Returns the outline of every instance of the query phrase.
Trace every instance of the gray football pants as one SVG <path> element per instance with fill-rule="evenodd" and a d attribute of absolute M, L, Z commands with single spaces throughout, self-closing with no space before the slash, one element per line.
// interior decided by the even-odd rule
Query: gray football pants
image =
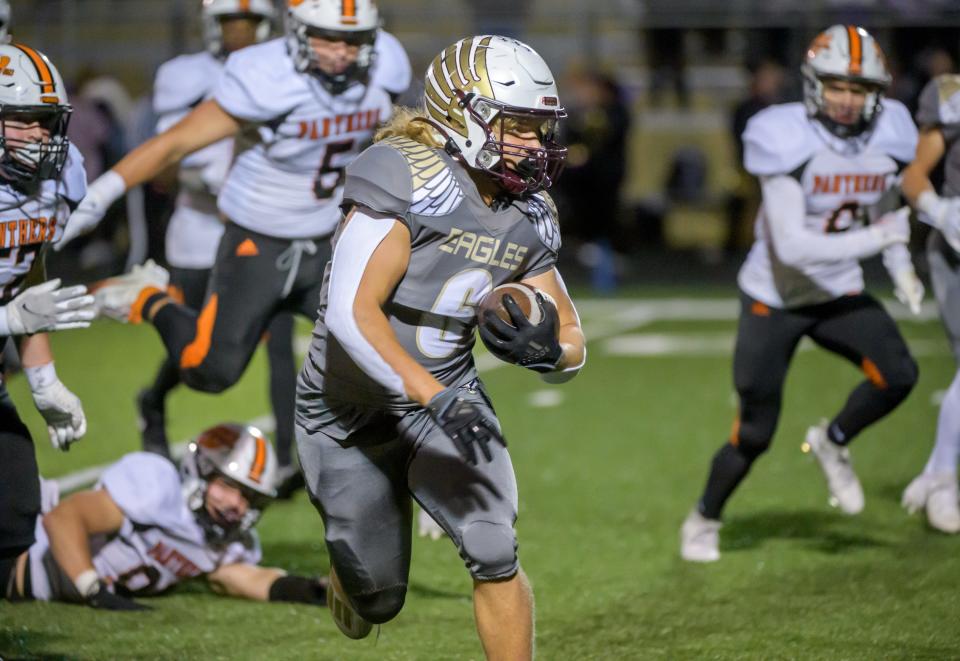
<path fill-rule="evenodd" d="M 927 254 L 933 288 L 942 321 L 945 327 L 955 359 L 960 364 L 960 256 L 948 244 L 939 231 L 933 230 L 928 237 L 927 246 Z"/>
<path fill-rule="evenodd" d="M 330 560 L 355 610 L 365 619 L 378 624 L 390 620 L 403 608 L 411 559 L 412 497 L 447 531 L 473 577 L 481 581 L 510 577 L 518 571 L 517 543 L 513 525 L 517 516 L 518 496 L 515 476 L 507 448 L 491 442 L 492 461 L 472 466 L 465 462 L 448 436 L 437 426 L 422 408 L 400 417 L 384 417 L 382 422 L 368 425 L 341 442 L 320 431 L 310 433 L 298 423 L 296 429 L 300 461 L 309 493 L 322 518 Z M 476 401 L 494 423 L 497 419 L 478 381 L 460 387 L 470 400 Z"/>

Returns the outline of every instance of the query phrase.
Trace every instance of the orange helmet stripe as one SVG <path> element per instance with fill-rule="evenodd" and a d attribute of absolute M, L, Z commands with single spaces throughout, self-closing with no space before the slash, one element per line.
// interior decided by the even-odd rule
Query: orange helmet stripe
<path fill-rule="evenodd" d="M 248 13 L 250 10 L 250 0 L 240 0 L 240 11 L 244 13 Z"/>
<path fill-rule="evenodd" d="M 255 437 L 257 443 L 254 460 L 249 473 L 249 479 L 255 482 L 259 483 L 265 468 L 266 456 L 266 442 L 261 436 Z"/>
<path fill-rule="evenodd" d="M 860 75 L 862 71 L 863 50 L 861 37 L 856 27 L 847 25 L 847 30 L 850 49 L 850 58 L 849 73 L 852 75 Z"/>
<path fill-rule="evenodd" d="M 343 24 L 357 24 L 357 11 L 356 0 L 342 0 L 342 13 L 341 20 Z"/>
<path fill-rule="evenodd" d="M 55 93 L 54 79 L 51 70 L 43 56 L 33 49 L 27 46 L 20 44 L 13 45 L 28 56 L 34 65 L 42 83 L 42 94 L 51 94 Z"/>

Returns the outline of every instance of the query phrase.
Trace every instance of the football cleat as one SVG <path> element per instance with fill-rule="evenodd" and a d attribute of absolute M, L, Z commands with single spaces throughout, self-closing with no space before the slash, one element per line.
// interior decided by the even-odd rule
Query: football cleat
<path fill-rule="evenodd" d="M 864 506 L 864 494 L 859 481 L 852 467 L 849 450 L 830 441 L 827 434 L 827 422 L 822 420 L 821 424 L 809 428 L 802 448 L 804 452 L 813 452 L 824 474 L 830 494 L 830 504 L 847 514 L 852 515 L 860 513 Z"/>
<path fill-rule="evenodd" d="M 418 535 L 421 537 L 427 537 L 431 540 L 436 541 L 440 539 L 446 534 L 444 530 L 432 517 L 426 510 L 421 509 L 418 513 Z"/>
<path fill-rule="evenodd" d="M 168 440 L 165 429 L 165 411 L 163 398 L 159 396 L 151 389 L 145 388 L 138 393 L 136 400 L 138 420 L 138 425 L 141 435 L 141 444 L 144 451 L 157 454 L 171 460 Z"/>
<path fill-rule="evenodd" d="M 372 631 L 372 623 L 362 618 L 351 606 L 345 594 L 333 567 L 331 567 L 327 592 L 327 603 L 334 621 L 342 633 L 352 639 L 363 639 Z"/>
<path fill-rule="evenodd" d="M 146 297 L 141 294 L 153 291 L 166 291 L 169 281 L 169 272 L 149 259 L 143 264 L 134 266 L 130 272 L 104 280 L 90 287 L 95 297 L 95 307 L 99 315 L 107 316 L 118 321 L 137 323 L 141 321 L 140 308 Z"/>
<path fill-rule="evenodd" d="M 715 562 L 720 559 L 719 544 L 719 532 L 722 526 L 721 521 L 704 517 L 695 507 L 688 515 L 684 521 L 681 530 L 681 557 L 686 561 L 703 563 Z"/>
<path fill-rule="evenodd" d="M 957 476 L 951 473 L 924 473 L 913 480 L 904 491 L 901 504 L 911 514 L 925 508 L 928 524 L 935 529 L 950 534 L 960 533 L 960 489 L 958 489 Z"/>

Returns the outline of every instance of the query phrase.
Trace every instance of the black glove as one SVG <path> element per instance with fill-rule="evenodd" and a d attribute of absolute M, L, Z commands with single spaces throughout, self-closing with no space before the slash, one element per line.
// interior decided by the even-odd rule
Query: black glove
<path fill-rule="evenodd" d="M 133 611 L 152 610 L 151 607 L 136 602 L 126 597 L 110 592 L 105 583 L 100 580 L 97 591 L 90 595 L 85 599 L 87 605 L 93 608 L 120 611 Z"/>
<path fill-rule="evenodd" d="M 541 323 L 532 325 L 510 294 L 503 296 L 503 304 L 511 318 L 513 325 L 506 323 L 492 310 L 485 311 L 483 320 L 479 327 L 479 333 L 486 347 L 496 356 L 502 360 L 542 373 L 553 371 L 562 357 L 563 352 L 559 340 L 559 318 L 555 305 L 538 292 L 535 297 L 542 313 Z"/>
<path fill-rule="evenodd" d="M 431 417 L 453 441 L 460 453 L 467 462 L 473 465 L 478 463 L 475 446 L 479 446 L 487 462 L 492 461 L 492 455 L 488 446 L 492 439 L 506 447 L 506 441 L 492 423 L 484 417 L 480 409 L 472 402 L 462 397 L 455 387 L 448 387 L 433 397 L 426 407 Z"/>

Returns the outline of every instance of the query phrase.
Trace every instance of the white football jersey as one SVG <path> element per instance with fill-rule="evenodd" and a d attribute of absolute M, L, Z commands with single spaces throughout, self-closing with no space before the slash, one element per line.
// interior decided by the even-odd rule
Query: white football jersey
<path fill-rule="evenodd" d="M 38 255 L 45 245 L 58 239 L 71 211 L 86 194 L 86 175 L 82 156 L 77 148 L 70 144 L 66 162 L 59 178 L 42 181 L 35 193 L 29 195 L 6 183 L 0 177 L 0 282 L 2 303 L 8 302 L 22 290 L 27 275 L 35 263 Z"/>
<path fill-rule="evenodd" d="M 106 490 L 125 516 L 119 532 L 109 536 L 96 536 L 90 540 L 93 563 L 99 577 L 111 585 L 119 586 L 136 595 L 159 594 L 182 580 L 207 574 L 224 565 L 239 563 L 258 564 L 262 556 L 257 534 L 251 530 L 242 541 L 235 541 L 223 547 L 212 546 L 206 540 L 202 529 L 185 503 L 178 471 L 169 460 L 152 453 L 136 452 L 127 455 L 104 471 L 97 487 Z M 49 541 L 42 523 L 39 519 L 36 528 L 36 541 L 29 549 L 32 594 L 37 600 L 55 600 L 63 598 L 61 591 L 62 576 L 51 577 L 48 572 L 55 566 L 49 551 Z"/>
<path fill-rule="evenodd" d="M 354 85 L 337 96 L 330 95 L 313 75 L 297 73 L 282 38 L 245 48 L 231 55 L 212 96 L 224 110 L 237 119 L 257 124 L 256 130 L 246 131 L 238 141 L 237 156 L 218 199 L 219 208 L 231 221 L 247 229 L 278 238 L 316 238 L 332 234 L 339 220 L 344 169 L 371 140 L 374 128 L 391 115 L 391 98 L 381 86 Z"/>
<path fill-rule="evenodd" d="M 207 269 L 212 267 L 224 226 L 217 209 L 216 197 L 228 172 L 233 155 L 234 138 L 227 138 L 188 155 L 180 163 L 179 177 L 180 183 L 174 211 L 170 219 L 166 234 L 166 258 L 171 266 L 188 269 Z M 157 131 L 162 132 L 177 123 L 198 105 L 209 97 L 223 69 L 223 62 L 205 50 L 199 53 L 179 56 L 161 65 L 157 72 L 154 87 L 154 110 L 158 117 Z"/>
<path fill-rule="evenodd" d="M 804 231 L 827 235 L 861 227 L 866 208 L 877 202 L 883 193 L 895 185 L 899 170 L 913 158 L 918 138 L 917 131 L 906 108 L 899 102 L 886 99 L 872 134 L 856 139 L 842 140 L 832 135 L 818 121 L 808 118 L 803 104 L 794 103 L 771 106 L 751 118 L 744 133 L 744 168 L 758 178 L 789 174 L 799 181 L 805 197 Z M 764 199 L 755 224 L 755 241 L 738 276 L 739 287 L 749 296 L 773 307 L 788 308 L 824 302 L 864 290 L 862 268 L 855 258 L 814 263 L 795 268 L 781 262 L 772 243 L 767 210 L 778 201 Z"/>
<path fill-rule="evenodd" d="M 401 95 L 410 87 L 412 76 L 412 69 L 406 53 L 401 43 L 395 36 L 384 30 L 379 30 L 374 44 L 375 56 L 374 62 L 369 74 L 370 86 L 380 86 L 395 97 Z"/>

